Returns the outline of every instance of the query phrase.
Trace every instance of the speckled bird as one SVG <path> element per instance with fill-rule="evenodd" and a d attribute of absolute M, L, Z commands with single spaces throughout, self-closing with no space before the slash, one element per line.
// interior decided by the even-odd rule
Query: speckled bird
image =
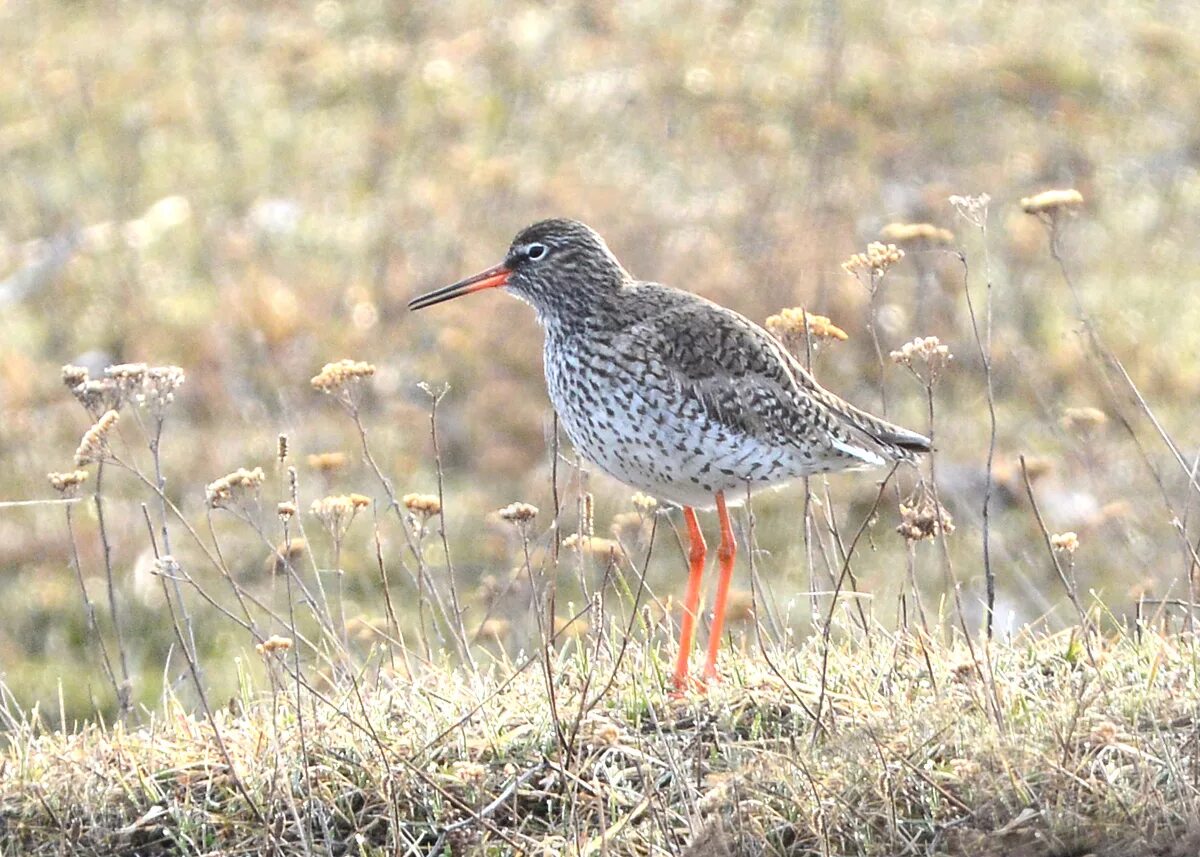
<path fill-rule="evenodd" d="M 577 221 L 551 218 L 528 227 L 517 235 L 500 265 L 411 300 L 409 309 L 417 310 L 473 292 L 501 287 L 532 306 L 545 330 L 544 369 L 551 401 L 575 450 L 601 470 L 636 489 L 682 506 L 689 535 L 689 574 L 674 680 L 680 690 L 688 686 L 688 664 L 707 550 L 695 509 L 716 507 L 720 524 L 719 571 L 704 678 L 714 678 L 736 548 L 727 508 L 752 489 L 815 474 L 909 462 L 930 449 L 929 439 L 859 410 L 828 391 L 768 332 L 742 315 L 691 293 L 631 277 L 595 230 Z"/>

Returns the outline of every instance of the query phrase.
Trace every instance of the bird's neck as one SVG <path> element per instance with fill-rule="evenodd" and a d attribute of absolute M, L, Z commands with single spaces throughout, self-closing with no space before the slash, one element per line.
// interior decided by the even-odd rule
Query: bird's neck
<path fill-rule="evenodd" d="M 568 338 L 578 335 L 590 335 L 599 328 L 614 329 L 621 326 L 618 321 L 626 314 L 621 312 L 621 304 L 625 296 L 623 286 L 611 289 L 589 289 L 556 296 L 556 300 L 543 306 L 535 306 L 539 320 L 549 336 Z"/>

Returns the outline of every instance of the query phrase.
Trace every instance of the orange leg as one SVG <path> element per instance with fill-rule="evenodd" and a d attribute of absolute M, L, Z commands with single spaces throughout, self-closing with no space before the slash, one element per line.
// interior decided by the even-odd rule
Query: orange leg
<path fill-rule="evenodd" d="M 716 662 L 720 646 L 729 590 L 736 556 L 736 546 L 723 492 L 717 492 L 716 497 L 721 536 L 718 552 L 719 567 L 720 571 L 709 641 L 708 652 L 704 674 L 706 680 L 716 678 Z"/>
<path fill-rule="evenodd" d="M 675 688 L 680 691 L 685 690 L 688 677 L 689 657 L 696 619 L 699 609 L 701 581 L 706 561 L 706 545 L 694 509 L 690 507 L 684 507 L 684 515 L 689 537 L 689 578 L 681 623 L 680 640 L 680 649 L 676 663 L 674 681 Z"/>

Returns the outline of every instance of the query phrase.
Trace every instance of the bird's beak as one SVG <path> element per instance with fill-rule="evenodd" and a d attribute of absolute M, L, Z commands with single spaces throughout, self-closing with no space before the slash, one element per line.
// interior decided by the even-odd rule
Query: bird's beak
<path fill-rule="evenodd" d="M 512 270 L 501 264 L 450 285 L 431 291 L 411 300 L 408 305 L 409 310 L 418 310 L 474 292 L 506 285 Z"/>

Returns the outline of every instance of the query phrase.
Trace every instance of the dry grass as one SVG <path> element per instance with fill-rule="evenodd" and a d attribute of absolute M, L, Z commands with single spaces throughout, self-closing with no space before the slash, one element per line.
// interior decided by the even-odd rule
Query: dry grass
<path fill-rule="evenodd" d="M 845 638 L 825 653 L 819 640 L 725 657 L 723 681 L 706 694 L 675 700 L 663 690 L 669 663 L 659 647 L 619 646 L 618 633 L 568 643 L 549 660 L 559 718 L 551 714 L 539 657 L 520 668 L 502 659 L 477 671 L 429 666 L 407 675 L 373 667 L 357 682 L 302 689 L 299 706 L 285 679 L 265 694 L 247 686 L 213 720 L 234 767 L 228 767 L 210 726 L 169 701 L 141 727 L 88 725 L 73 735 L 42 728 L 40 715 L 7 707 L 7 747 L 0 763 L 0 844 L 11 854 L 85 853 L 480 854 L 761 854 L 1182 855 L 1200 832 L 1200 756 L 1196 661 L 1191 638 L 1143 631 L 1082 642 L 1074 630 L 1015 638 L 970 650 L 874 627 L 869 637 Z"/>

